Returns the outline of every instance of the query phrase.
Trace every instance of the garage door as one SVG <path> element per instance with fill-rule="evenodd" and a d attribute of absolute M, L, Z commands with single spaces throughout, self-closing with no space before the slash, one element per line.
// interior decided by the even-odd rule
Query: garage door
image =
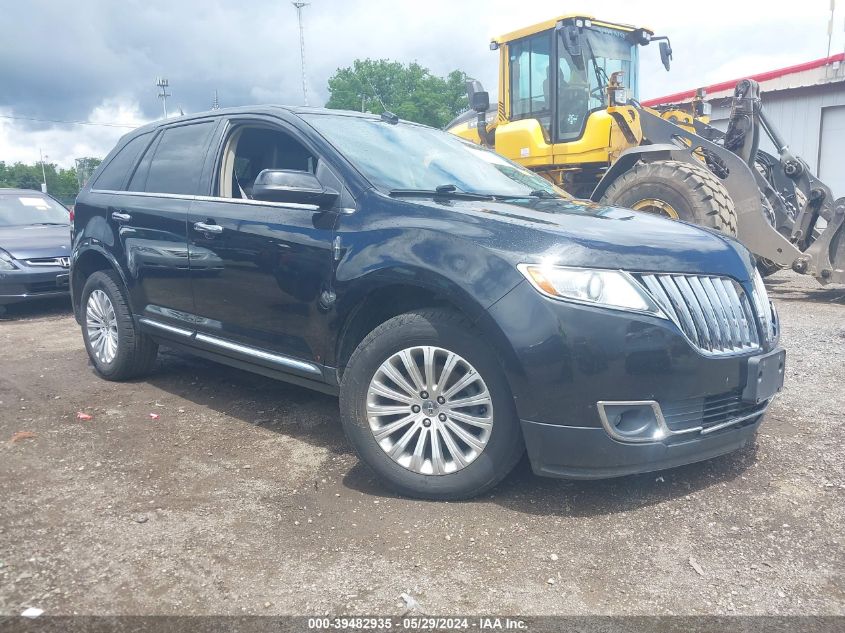
<path fill-rule="evenodd" d="M 845 149 L 845 106 L 823 107 L 822 112 L 821 132 L 819 158 L 819 178 L 832 189 L 834 196 L 839 197 L 845 196 Z"/>

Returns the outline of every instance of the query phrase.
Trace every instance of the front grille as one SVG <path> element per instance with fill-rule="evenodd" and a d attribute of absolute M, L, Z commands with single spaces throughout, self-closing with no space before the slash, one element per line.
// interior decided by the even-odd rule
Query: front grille
<path fill-rule="evenodd" d="M 764 412 L 768 402 L 757 404 L 744 402 L 740 391 L 732 391 L 715 395 L 672 402 L 660 402 L 661 410 L 667 425 L 672 432 L 681 432 L 697 428 L 706 429 L 713 426 L 725 423 L 733 419 Z"/>
<path fill-rule="evenodd" d="M 70 259 L 67 257 L 52 257 L 48 258 L 37 258 L 24 260 L 26 265 L 36 267 L 56 267 L 69 268 L 70 264 Z"/>
<path fill-rule="evenodd" d="M 693 344 L 704 353 L 712 355 L 724 355 L 751 351 L 761 348 L 751 304 L 742 286 L 732 279 L 724 277 L 671 274 L 641 274 L 635 276 L 650 293 L 669 318 L 673 320 Z"/>

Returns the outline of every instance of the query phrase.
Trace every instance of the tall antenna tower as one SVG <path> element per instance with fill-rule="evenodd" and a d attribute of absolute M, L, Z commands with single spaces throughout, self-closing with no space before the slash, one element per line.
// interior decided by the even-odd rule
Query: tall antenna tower
<path fill-rule="evenodd" d="M 828 27 L 828 38 L 827 53 L 827 57 L 830 57 L 831 53 L 831 46 L 832 42 L 834 25 L 835 5 L 835 0 L 830 0 L 830 15 Z"/>
<path fill-rule="evenodd" d="M 216 110 L 220 108 L 217 88 L 216 90 L 215 88 L 214 93 L 213 101 L 211 109 Z"/>
<path fill-rule="evenodd" d="M 167 79 L 162 77 L 157 77 L 155 85 L 160 89 L 160 93 L 156 96 L 162 100 L 163 110 L 163 118 L 167 118 L 166 98 L 172 95 L 166 91 L 169 86 L 169 83 Z"/>
<path fill-rule="evenodd" d="M 306 76 L 305 53 L 304 26 L 303 27 L 302 9 L 311 4 L 308 2 L 303 2 L 295 1 L 291 4 L 296 8 L 299 26 L 300 36 L 301 62 L 302 85 L 304 105 L 308 106 L 307 83 Z"/>

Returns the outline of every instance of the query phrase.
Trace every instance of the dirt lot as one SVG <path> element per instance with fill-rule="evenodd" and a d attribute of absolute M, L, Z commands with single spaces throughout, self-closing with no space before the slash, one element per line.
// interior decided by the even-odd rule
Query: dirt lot
<path fill-rule="evenodd" d="M 12 615 L 31 605 L 51 614 L 364 613 L 400 614 L 406 609 L 400 594 L 414 596 L 424 613 L 615 614 L 845 614 L 845 289 L 822 289 L 790 273 L 779 273 L 769 284 L 782 318 L 788 366 L 786 391 L 773 405 L 754 447 L 724 458 L 660 473 L 599 482 L 576 483 L 536 478 L 524 463 L 494 493 L 473 502 L 444 504 L 403 500 L 385 492 L 349 451 L 339 425 L 335 399 L 193 358 L 164 352 L 158 373 L 144 381 L 116 385 L 97 378 L 88 366 L 79 331 L 64 303 L 11 309 L 0 321 L 0 611 Z M 18 431 L 31 431 L 37 437 L 10 441 Z M 94 415 L 91 421 L 76 420 L 77 410 Z"/>

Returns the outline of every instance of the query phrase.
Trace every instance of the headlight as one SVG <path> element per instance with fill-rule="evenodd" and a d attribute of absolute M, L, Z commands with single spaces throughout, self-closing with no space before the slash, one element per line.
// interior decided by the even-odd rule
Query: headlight
<path fill-rule="evenodd" d="M 753 275 L 753 299 L 755 311 L 763 333 L 768 342 L 775 342 L 778 335 L 776 318 L 773 304 L 771 303 L 764 282 L 759 272 L 755 267 Z"/>
<path fill-rule="evenodd" d="M 528 264 L 520 264 L 519 270 L 539 292 L 554 299 L 597 305 L 612 308 L 647 313 L 667 319 L 660 309 L 636 281 L 622 271 L 576 268 Z"/>
<path fill-rule="evenodd" d="M 6 271 L 11 270 L 15 270 L 16 266 L 12 262 L 12 257 L 6 252 L 0 249 L 0 270 L 4 270 Z"/>

